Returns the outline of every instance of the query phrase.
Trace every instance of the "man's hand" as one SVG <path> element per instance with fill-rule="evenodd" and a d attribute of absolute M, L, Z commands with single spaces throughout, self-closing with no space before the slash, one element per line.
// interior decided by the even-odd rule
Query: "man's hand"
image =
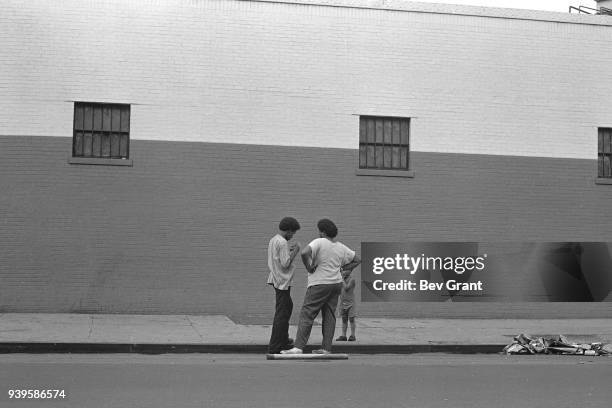
<path fill-rule="evenodd" d="M 300 251 L 300 243 L 298 242 L 290 242 L 288 243 L 289 255 L 289 262 L 291 263 Z"/>
<path fill-rule="evenodd" d="M 300 242 L 291 242 L 290 241 L 289 246 L 290 251 L 295 251 L 295 250 L 299 251 L 301 249 L 301 245 Z"/>
<path fill-rule="evenodd" d="M 353 269 L 354 269 L 361 263 L 361 259 L 356 255 L 355 255 L 352 261 L 346 264 L 341 267 L 341 273 L 344 279 L 345 275 L 346 276 L 351 274 Z"/>

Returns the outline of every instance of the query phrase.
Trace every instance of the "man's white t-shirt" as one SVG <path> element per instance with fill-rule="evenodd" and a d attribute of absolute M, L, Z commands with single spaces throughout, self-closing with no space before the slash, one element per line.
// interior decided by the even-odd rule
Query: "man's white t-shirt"
<path fill-rule="evenodd" d="M 309 243 L 312 253 L 313 265 L 317 265 L 314 273 L 308 275 L 308 287 L 316 285 L 341 283 L 343 281 L 340 270 L 342 266 L 352 261 L 355 256 L 355 252 L 340 242 L 333 242 L 326 238 L 318 238 Z"/>

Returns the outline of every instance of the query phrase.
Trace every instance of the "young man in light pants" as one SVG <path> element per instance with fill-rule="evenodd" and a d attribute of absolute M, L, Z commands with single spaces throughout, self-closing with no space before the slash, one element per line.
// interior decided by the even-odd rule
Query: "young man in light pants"
<path fill-rule="evenodd" d="M 342 267 L 351 270 L 362 262 L 354 252 L 343 244 L 334 240 L 338 232 L 336 225 L 330 219 L 321 219 L 317 225 L 320 237 L 314 240 L 301 251 L 302 260 L 308 272 L 308 286 L 300 315 L 295 345 L 292 349 L 280 352 L 284 354 L 301 354 L 308 341 L 314 320 L 320 311 L 322 314 L 322 331 L 323 337 L 322 348 L 312 352 L 320 354 L 330 354 L 336 322 L 335 312 L 342 286 L 343 278 L 341 272 Z"/>

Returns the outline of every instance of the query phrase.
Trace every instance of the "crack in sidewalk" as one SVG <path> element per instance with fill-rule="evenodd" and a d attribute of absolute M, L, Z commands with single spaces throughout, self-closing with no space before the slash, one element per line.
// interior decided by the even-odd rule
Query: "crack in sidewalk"
<path fill-rule="evenodd" d="M 195 327 L 193 322 L 189 317 L 188 315 L 185 315 L 185 319 L 187 320 L 194 331 L 198 336 L 202 342 L 204 342 L 204 338 L 203 337 L 198 331 Z"/>
<path fill-rule="evenodd" d="M 94 323 L 94 316 L 90 316 L 89 326 L 89 330 L 87 338 L 89 340 L 91 339 L 92 331 L 93 333 Z"/>

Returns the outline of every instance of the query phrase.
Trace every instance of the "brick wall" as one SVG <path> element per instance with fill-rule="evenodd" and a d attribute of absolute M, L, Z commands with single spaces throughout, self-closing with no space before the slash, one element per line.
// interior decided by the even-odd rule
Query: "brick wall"
<path fill-rule="evenodd" d="M 316 237 L 316 220 L 328 216 L 339 224 L 341 241 L 358 250 L 361 242 L 370 241 L 612 241 L 612 221 L 607 216 L 612 189 L 593 183 L 596 161 L 498 156 L 414 153 L 415 179 L 355 176 L 356 150 L 178 142 L 133 141 L 134 168 L 67 164 L 71 138 L 0 136 L 0 279 L 0 312 L 218 313 L 246 322 L 266 322 L 272 314 L 273 293 L 267 285 L 266 247 L 282 215 L 294 215 L 304 226 L 296 237 L 304 244 Z M 519 317 L 612 316 L 611 303 L 556 304 L 546 303 L 489 304 L 386 303 L 360 305 L 360 315 L 381 316 Z M 293 296 L 300 306 L 305 286 L 305 270 L 299 265 Z"/>
<path fill-rule="evenodd" d="M 608 51 L 612 35 L 612 20 L 605 17 L 370 0 L 245 1 L 65 0 L 54 2 L 8 0 L 0 16 L 0 192 L 0 311 L 159 313 L 224 313 L 250 321 L 269 318 L 273 301 L 265 282 L 265 246 L 281 216 L 291 212 L 305 225 L 299 236 L 304 243 L 315 236 L 315 220 L 327 216 L 338 221 L 343 241 L 356 248 L 361 241 L 408 240 L 579 240 L 610 241 L 609 186 L 595 185 L 598 126 L 612 127 L 612 57 Z M 131 103 L 132 168 L 69 165 L 74 101 Z M 354 173 L 358 140 L 358 115 L 386 115 L 411 117 L 411 147 L 416 179 L 357 177 Z M 607 304 L 514 305 L 372 304 L 361 307 L 361 313 L 390 316 L 583 316 L 612 314 Z M 300 304 L 305 278 L 300 274 L 294 296 Z"/>
<path fill-rule="evenodd" d="M 612 22 L 604 16 L 581 16 L 552 13 L 422 4 L 396 1 L 343 0 L 295 2 L 215 0 L 201 1 L 106 0 L 102 1 L 63 0 L 58 2 L 9 0 L 2 6 L 0 42 L 0 135 L 71 136 L 73 101 L 132 103 L 132 139 L 221 142 L 322 147 L 357 148 L 358 114 L 387 115 L 413 117 L 412 149 L 416 151 L 579 158 L 592 159 L 596 153 L 596 126 L 612 126 L 612 56 L 608 51 L 612 38 Z"/>

